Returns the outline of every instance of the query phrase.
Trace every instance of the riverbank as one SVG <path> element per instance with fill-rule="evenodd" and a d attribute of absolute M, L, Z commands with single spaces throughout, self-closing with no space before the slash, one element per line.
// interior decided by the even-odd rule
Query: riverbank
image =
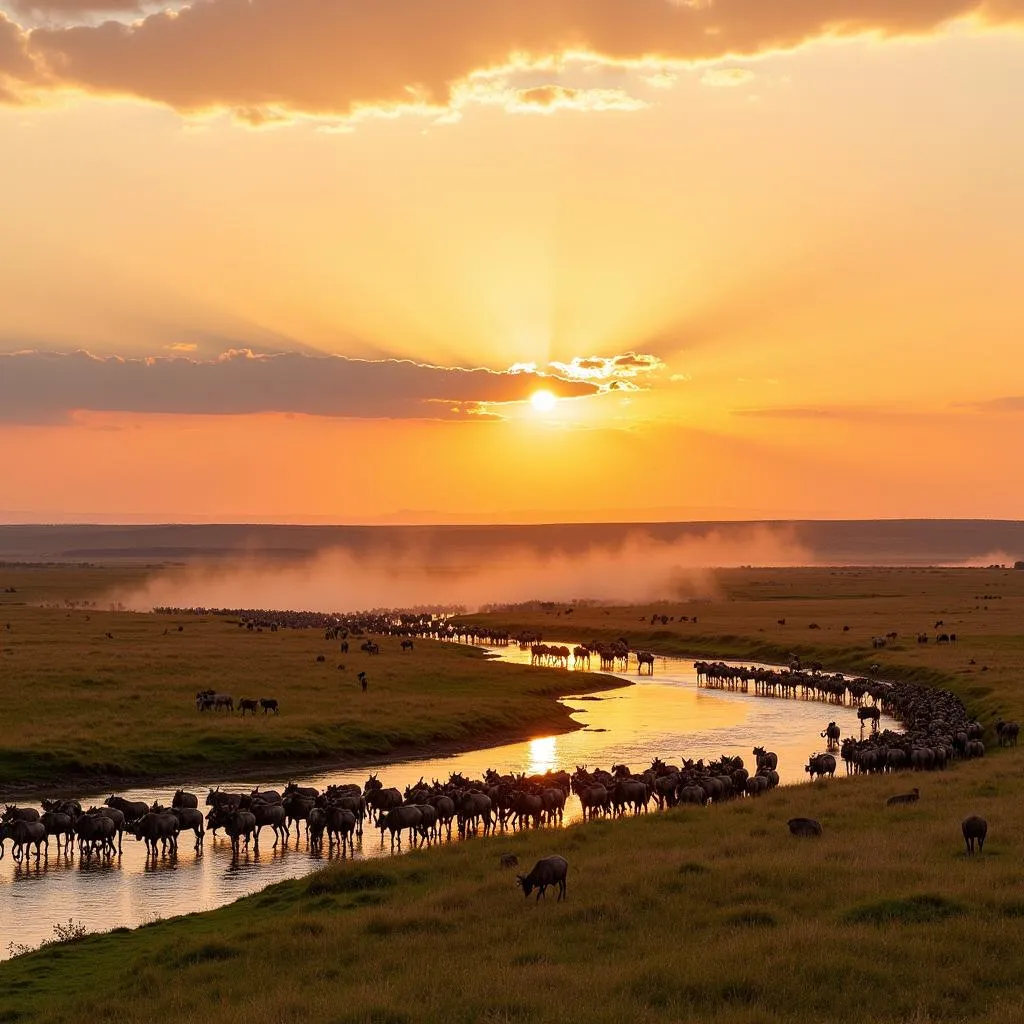
<path fill-rule="evenodd" d="M 417 1022 L 466 1021 L 597 1022 L 682 1020 L 724 1024 L 738 1022 L 948 1022 L 970 1020 L 1007 1024 L 1024 1010 L 1024 994 L 1014 956 L 1023 906 L 1017 892 L 1024 809 L 1018 798 L 1019 761 L 1015 751 L 1004 758 L 967 763 L 927 777 L 868 777 L 780 789 L 761 798 L 704 810 L 688 806 L 671 812 L 444 846 L 389 860 L 341 865 L 269 888 L 215 912 L 159 921 L 137 930 L 58 943 L 0 965 L 0 1019 L 32 1021 L 195 1019 L 213 1012 L 219 1021 L 249 1021 L 254 1011 L 274 1021 Z M 570 862 L 567 902 L 525 900 L 499 861 L 511 852 L 527 870 L 539 856 L 558 852 Z M 958 823 L 969 814 L 982 814 L 991 825 L 984 856 L 966 857 Z M 795 840 L 785 824 L 793 816 L 814 816 L 824 825 L 820 839 Z M 921 800 L 911 807 L 887 808 L 884 800 L 913 782 L 921 787 Z M 459 965 L 456 985 L 436 965 Z"/>
<path fill-rule="evenodd" d="M 727 569 L 694 577 L 693 590 L 709 595 L 635 606 L 533 604 L 514 606 L 465 619 L 496 629 L 538 632 L 548 637 L 572 636 L 582 643 L 627 638 L 631 647 L 671 656 L 787 664 L 794 653 L 806 664 L 818 661 L 828 670 L 941 687 L 958 695 L 973 715 L 989 724 L 999 716 L 1024 719 L 1024 690 L 1018 685 L 1024 671 L 1024 572 L 998 569 L 856 568 L 818 568 L 810 569 Z"/>
<path fill-rule="evenodd" d="M 147 783 L 177 785 L 212 776 L 241 778 L 270 777 L 461 751 L 579 729 L 559 697 L 596 692 L 629 684 L 606 676 L 500 664 L 478 648 L 418 640 L 412 652 L 401 651 L 398 638 L 379 638 L 380 654 L 367 655 L 354 640 L 348 653 L 315 629 L 245 630 L 228 617 L 172 616 L 26 603 L 22 585 L 2 603 L 0 699 L 5 726 L 0 742 L 0 799 L 117 789 Z M 195 694 L 207 688 L 233 695 L 236 713 L 196 711 Z M 281 714 L 238 715 L 240 697 L 276 699 Z M 367 689 L 360 687 L 359 672 L 366 672 Z M 60 586 L 50 570 L 48 586 Z M 66 570 L 73 583 L 77 570 Z"/>

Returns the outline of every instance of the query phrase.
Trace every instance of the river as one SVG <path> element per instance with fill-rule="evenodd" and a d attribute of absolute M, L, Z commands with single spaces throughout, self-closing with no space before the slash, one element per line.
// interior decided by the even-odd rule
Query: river
<path fill-rule="evenodd" d="M 763 745 L 777 753 L 782 784 L 797 784 L 807 780 L 803 767 L 811 753 L 825 749 L 820 733 L 831 719 L 838 723 L 844 735 L 860 735 L 855 709 L 812 701 L 760 697 L 698 687 L 692 660 L 657 658 L 654 677 L 612 672 L 636 685 L 589 696 L 566 697 L 563 701 L 584 729 L 446 757 L 375 764 L 359 770 L 311 772 L 295 781 L 322 789 L 330 783 L 364 783 L 369 773 L 378 773 L 385 786 L 404 787 L 422 778 L 446 780 L 452 771 L 479 778 L 487 770 L 534 773 L 580 765 L 608 768 L 623 762 L 635 770 L 647 769 L 655 755 L 676 763 L 683 757 L 708 758 L 739 754 L 751 768 L 753 746 Z M 312 854 L 293 836 L 288 849 L 271 850 L 272 834 L 265 829 L 259 854 L 248 852 L 233 861 L 228 840 L 207 835 L 204 852 L 193 853 L 192 833 L 181 833 L 178 856 L 147 859 L 142 843 L 126 837 L 122 855 L 108 860 L 57 857 L 52 840 L 49 859 L 14 865 L 9 848 L 0 866 L 0 959 L 7 957 L 18 944 L 31 947 L 53 938 L 53 926 L 72 919 L 90 932 L 138 926 L 158 918 L 212 909 L 278 881 L 309 873 L 326 863 L 326 854 Z M 191 787 L 202 803 L 210 787 L 249 792 L 256 784 L 279 789 L 288 779 L 238 780 L 218 778 Z M 391 855 L 390 843 L 369 826 L 355 842 L 354 859 Z M 122 793 L 127 799 L 170 803 L 170 790 L 141 787 Z M 530 654 L 513 647 L 494 651 L 502 660 L 529 663 Z M 566 806 L 565 824 L 580 820 L 579 802 L 572 796 Z M 102 802 L 108 792 L 80 796 L 83 806 Z M 895 725 L 883 716 L 882 727 Z"/>

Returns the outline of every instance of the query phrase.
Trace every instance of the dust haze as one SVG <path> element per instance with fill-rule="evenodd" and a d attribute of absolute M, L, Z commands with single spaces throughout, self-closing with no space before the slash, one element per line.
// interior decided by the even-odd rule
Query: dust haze
<path fill-rule="evenodd" d="M 581 552 L 548 551 L 542 554 L 527 547 L 496 544 L 492 555 L 446 550 L 443 545 L 395 547 L 394 552 L 366 554 L 350 548 L 332 548 L 303 561 L 281 561 L 250 555 L 235 560 L 203 563 L 163 571 L 139 587 L 109 595 L 111 602 L 131 610 L 148 611 L 156 607 L 249 608 L 330 612 L 354 612 L 372 609 L 459 608 L 472 613 L 482 606 L 538 600 L 570 603 L 575 600 L 626 603 L 718 597 L 714 569 L 744 566 L 807 566 L 815 563 L 809 551 L 797 541 L 795 530 L 784 527 L 754 526 L 746 530 L 712 531 L 666 543 L 639 531 L 628 534 L 620 543 L 595 545 Z"/>

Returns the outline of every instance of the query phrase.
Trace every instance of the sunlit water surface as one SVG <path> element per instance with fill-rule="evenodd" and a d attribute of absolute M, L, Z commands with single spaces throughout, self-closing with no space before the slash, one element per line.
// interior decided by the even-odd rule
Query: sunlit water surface
<path fill-rule="evenodd" d="M 570 733 L 473 751 L 449 757 L 376 764 L 359 770 L 323 771 L 295 779 L 322 789 L 330 783 L 363 783 L 372 771 L 387 785 L 402 788 L 422 778 L 446 780 L 453 771 L 480 778 L 486 769 L 530 774 L 579 765 L 607 768 L 623 762 L 635 770 L 646 769 L 656 755 L 677 764 L 682 757 L 717 758 L 723 754 L 742 755 L 748 768 L 753 766 L 752 748 L 761 744 L 777 753 L 782 784 L 797 784 L 807 780 L 803 767 L 811 753 L 825 749 L 820 733 L 831 719 L 837 721 L 844 735 L 860 733 L 855 710 L 821 702 L 762 697 L 698 688 L 692 661 L 658 658 L 654 677 L 615 673 L 637 685 L 563 701 L 586 728 Z M 294 832 L 288 849 L 272 850 L 273 835 L 265 828 L 259 854 L 245 852 L 234 862 L 228 840 L 207 835 L 204 853 L 193 853 L 192 833 L 181 833 L 178 856 L 147 859 L 142 843 L 126 837 L 123 854 L 111 860 L 57 857 L 53 839 L 48 860 L 14 865 L 9 850 L 0 865 L 0 958 L 10 955 L 12 943 L 34 946 L 53 937 L 53 925 L 73 919 L 92 932 L 121 926 L 134 927 L 159 918 L 215 908 L 278 881 L 308 873 L 326 863 L 326 855 L 312 854 Z M 203 800 L 210 787 L 249 792 L 258 783 L 267 788 L 280 788 L 288 779 L 238 780 L 215 778 L 186 786 Z M 390 845 L 376 829 L 367 827 L 361 840 L 355 838 L 355 860 L 390 855 Z M 123 793 L 128 799 L 171 802 L 169 789 L 140 788 Z M 495 652 L 502 660 L 529 664 L 529 653 L 509 648 Z M 580 819 L 579 802 L 572 796 L 566 806 L 565 824 Z M 80 796 L 84 806 L 101 802 L 109 793 Z"/>

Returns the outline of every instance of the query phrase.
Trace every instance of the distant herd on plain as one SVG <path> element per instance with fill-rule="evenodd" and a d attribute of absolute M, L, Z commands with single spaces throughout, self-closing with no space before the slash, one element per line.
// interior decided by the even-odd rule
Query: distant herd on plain
<path fill-rule="evenodd" d="M 41 809 L 8 805 L 0 816 L 0 860 L 10 839 L 15 862 L 49 856 L 49 839 L 56 839 L 58 855 L 109 858 L 121 854 L 125 834 L 145 844 L 148 856 L 176 855 L 181 832 L 192 833 L 196 854 L 202 853 L 206 831 L 225 831 L 234 857 L 250 845 L 258 852 L 262 830 L 270 829 L 275 847 L 299 841 L 303 831 L 309 851 L 350 850 L 368 822 L 400 850 L 404 834 L 411 846 L 452 837 L 453 825 L 461 837 L 498 830 L 559 825 L 571 794 L 578 798 L 584 820 L 691 804 L 702 805 L 758 796 L 779 785 L 776 754 L 755 746 L 751 772 L 740 757 L 724 755 L 713 761 L 684 759 L 675 765 L 657 758 L 641 773 L 619 763 L 607 770 L 576 766 L 575 772 L 553 771 L 540 775 L 503 775 L 490 768 L 480 780 L 453 773 L 447 781 L 421 782 L 402 791 L 387 787 L 373 774 L 364 785 L 330 785 L 323 792 L 291 782 L 281 789 L 231 793 L 211 788 L 201 811 L 198 796 L 179 788 L 166 806 L 110 796 L 102 806 L 84 808 L 76 799 L 43 800 Z M 742 667 L 718 662 L 695 661 L 698 685 L 778 697 L 813 699 L 857 708 L 862 735 L 843 739 L 835 721 L 825 725 L 826 752 L 813 754 L 804 769 L 812 780 L 835 776 L 837 751 L 849 774 L 941 770 L 956 760 L 984 756 L 983 726 L 970 719 L 961 701 L 948 691 L 902 682 L 887 682 L 825 673 L 821 664 L 802 665 L 796 657 L 787 668 Z M 589 666 L 591 654 L 598 655 L 602 668 L 627 667 L 632 653 L 639 669 L 654 673 L 654 654 L 631 650 L 626 640 L 575 647 L 545 645 L 538 634 L 511 635 L 426 615 L 326 616 L 317 613 L 158 608 L 165 612 L 234 615 L 248 631 L 317 627 L 347 648 L 349 636 L 401 636 L 403 651 L 413 650 L 413 636 L 502 646 L 513 643 L 530 652 L 532 664 Z M 564 897 L 567 866 L 561 858 L 548 858 L 518 880 L 526 893 L 555 884 Z M 988 824 L 973 815 L 961 824 L 968 853 L 984 846 Z M 235 710 L 231 695 L 202 690 L 196 694 L 196 710 Z M 821 835 L 821 824 L 810 818 L 794 818 L 787 823 L 791 834 L 802 837 Z M 276 698 L 242 699 L 241 712 L 279 713 Z M 1017 745 L 1019 723 L 998 721 L 994 727 L 999 745 Z M 883 710 L 903 724 L 903 732 L 878 729 Z M 917 790 L 890 798 L 890 804 L 912 803 L 919 797 Z M 379 642 L 367 639 L 361 649 L 370 654 L 379 652 Z"/>

